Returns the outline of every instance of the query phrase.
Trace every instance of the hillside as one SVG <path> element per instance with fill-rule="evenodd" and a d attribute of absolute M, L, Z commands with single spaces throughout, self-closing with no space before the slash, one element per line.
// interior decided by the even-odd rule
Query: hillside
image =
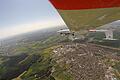
<path fill-rule="evenodd" d="M 19 44 L 15 45 L 14 46 L 9 44 L 9 47 L 5 48 L 5 50 L 2 49 L 4 48 L 1 48 L 2 52 L 0 55 L 0 80 L 2 79 L 6 80 L 6 79 L 10 80 L 15 78 L 21 75 L 21 79 L 25 80 L 28 79 L 26 80 L 32 79 L 36 79 L 35 75 L 40 73 L 42 75 L 40 76 L 47 75 L 47 71 L 51 70 L 51 67 L 49 66 L 52 66 L 51 61 L 50 55 L 48 54 L 50 54 L 50 50 L 48 49 L 47 48 L 54 46 L 60 43 L 62 42 L 60 41 L 66 41 L 67 39 L 66 37 L 62 37 L 58 35 L 54 34 L 56 35 L 48 36 L 48 38 L 44 38 L 37 41 L 32 40 L 34 41 L 23 42 L 19 42 Z M 43 79 L 45 78 L 49 78 L 49 75 L 45 77 L 43 77 Z M 32 72 L 30 71 L 33 70 Z M 48 52 L 46 51 L 48 50 Z M 40 66 L 41 64 L 41 68 Z M 41 71 L 42 70 L 44 71 Z"/>

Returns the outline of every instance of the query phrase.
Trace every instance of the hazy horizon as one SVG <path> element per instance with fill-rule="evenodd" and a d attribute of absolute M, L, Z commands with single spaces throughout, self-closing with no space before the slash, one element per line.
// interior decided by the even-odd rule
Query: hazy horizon
<path fill-rule="evenodd" d="M 38 29 L 27 32 L 22 33 L 9 36 L 0 38 L 0 42 L 2 40 L 6 40 L 11 38 L 18 37 L 22 35 L 22 36 L 30 33 L 31 34 L 35 32 L 42 31 L 50 31 L 52 28 L 52 30 L 57 29 L 55 30 L 62 29 L 66 29 L 68 27 L 66 25 L 63 25 L 59 26 L 55 26 L 46 28 Z M 56 30 L 56 32 L 57 32 L 57 31 Z"/>

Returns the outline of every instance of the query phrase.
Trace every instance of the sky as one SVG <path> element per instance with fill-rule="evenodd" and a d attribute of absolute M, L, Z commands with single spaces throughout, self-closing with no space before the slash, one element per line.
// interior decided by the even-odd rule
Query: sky
<path fill-rule="evenodd" d="M 17 35 L 19 34 L 28 32 L 40 29 L 51 27 L 63 25 L 65 25 L 64 21 L 62 19 L 58 13 L 57 13 L 56 9 L 52 6 L 48 0 L 0 0 L 0 39 L 3 38 L 5 38 L 11 36 Z"/>

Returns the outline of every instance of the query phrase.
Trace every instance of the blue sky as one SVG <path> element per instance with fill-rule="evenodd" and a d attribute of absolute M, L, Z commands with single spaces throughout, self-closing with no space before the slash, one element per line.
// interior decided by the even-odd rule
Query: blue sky
<path fill-rule="evenodd" d="M 40 28 L 40 29 L 59 25 L 64 25 L 64 23 L 61 18 L 57 12 L 53 7 L 48 0 L 0 0 L 0 35 L 1 37 L 5 37 L 18 34 L 23 33 L 29 31 L 36 30 Z M 24 27 L 24 31 L 23 29 Z"/>

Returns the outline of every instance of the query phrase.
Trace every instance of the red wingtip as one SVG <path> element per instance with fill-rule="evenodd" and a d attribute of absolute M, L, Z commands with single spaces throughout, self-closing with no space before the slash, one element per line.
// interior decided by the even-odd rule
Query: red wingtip
<path fill-rule="evenodd" d="M 50 0 L 50 2 L 54 5 L 56 9 L 69 10 L 73 10 L 88 9 L 103 8 L 120 7 L 120 0 Z"/>

